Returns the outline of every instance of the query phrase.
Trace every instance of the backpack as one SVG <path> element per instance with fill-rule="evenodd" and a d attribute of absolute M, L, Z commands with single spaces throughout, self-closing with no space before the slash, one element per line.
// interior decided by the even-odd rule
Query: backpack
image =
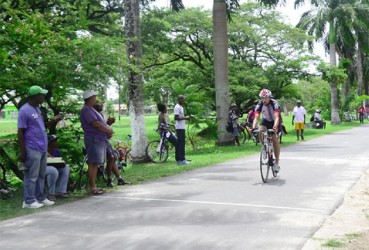
<path fill-rule="evenodd" d="M 233 131 L 233 125 L 231 121 L 228 121 L 227 125 L 226 126 L 226 131 L 230 133 L 234 132 Z"/>
<path fill-rule="evenodd" d="M 313 122 L 314 120 L 314 114 L 313 114 L 310 119 L 310 122 Z"/>

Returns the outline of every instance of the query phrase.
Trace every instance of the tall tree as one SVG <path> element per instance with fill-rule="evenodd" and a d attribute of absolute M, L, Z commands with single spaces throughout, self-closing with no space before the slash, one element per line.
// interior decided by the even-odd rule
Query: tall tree
<path fill-rule="evenodd" d="M 229 93 L 228 70 L 228 44 L 227 21 L 227 8 L 226 4 L 224 0 L 214 0 L 213 11 L 213 43 L 214 65 L 215 86 L 216 96 L 216 101 L 217 125 L 218 139 L 217 144 L 222 145 L 231 144 L 233 139 L 231 135 L 225 130 L 228 119 L 229 105 Z"/>
<path fill-rule="evenodd" d="M 140 21 L 140 0 L 124 0 L 124 7 L 125 27 L 124 25 L 126 40 L 126 51 L 128 62 L 128 87 L 129 107 L 129 111 L 131 119 L 132 145 L 132 152 L 133 162 L 142 162 L 146 160 L 145 152 L 145 148 L 147 144 L 147 139 L 145 127 L 144 112 L 144 106 L 143 83 L 141 65 L 142 67 L 142 47 Z"/>

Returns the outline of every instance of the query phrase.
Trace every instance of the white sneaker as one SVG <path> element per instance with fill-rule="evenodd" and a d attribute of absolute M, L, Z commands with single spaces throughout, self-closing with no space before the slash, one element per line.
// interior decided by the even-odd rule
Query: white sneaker
<path fill-rule="evenodd" d="M 53 201 L 51 201 L 46 198 L 42 201 L 40 201 L 38 202 L 44 205 L 50 206 L 55 204 L 55 202 Z"/>
<path fill-rule="evenodd" d="M 23 201 L 22 209 L 23 208 L 40 208 L 44 206 L 44 205 L 39 203 L 36 201 L 32 202 L 34 203 L 28 204 Z"/>
<path fill-rule="evenodd" d="M 274 172 L 276 173 L 280 172 L 280 167 L 275 161 L 274 163 Z"/>

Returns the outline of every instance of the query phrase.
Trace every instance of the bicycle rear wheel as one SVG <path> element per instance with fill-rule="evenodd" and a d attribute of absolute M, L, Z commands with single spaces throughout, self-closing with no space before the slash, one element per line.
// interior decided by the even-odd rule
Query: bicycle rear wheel
<path fill-rule="evenodd" d="M 128 150 L 127 151 L 125 155 L 125 167 L 128 167 L 132 165 L 132 158 L 131 151 L 130 149 Z"/>
<path fill-rule="evenodd" d="M 260 171 L 262 180 L 265 184 L 268 180 L 269 170 L 269 159 L 266 147 L 264 144 L 262 147 L 262 150 L 260 156 Z"/>
<path fill-rule="evenodd" d="M 160 149 L 160 140 L 156 140 L 151 142 L 150 142 L 146 148 L 146 155 L 150 161 L 154 162 L 155 163 L 160 163 L 165 162 L 168 158 L 168 148 L 166 145 L 162 145 Z"/>
<path fill-rule="evenodd" d="M 243 130 L 239 130 L 239 142 L 242 144 L 244 144 L 246 140 L 247 137 L 245 131 Z"/>

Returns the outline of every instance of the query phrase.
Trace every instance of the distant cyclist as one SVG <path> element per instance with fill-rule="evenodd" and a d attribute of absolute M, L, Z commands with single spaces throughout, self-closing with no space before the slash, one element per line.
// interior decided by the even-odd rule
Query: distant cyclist
<path fill-rule="evenodd" d="M 263 89 L 259 94 L 260 100 L 257 104 L 255 108 L 255 118 L 253 122 L 252 129 L 254 130 L 257 126 L 260 114 L 261 113 L 263 114 L 261 123 L 259 127 L 260 131 L 267 129 L 273 129 L 277 132 L 273 136 L 273 145 L 276 162 L 274 163 L 275 167 L 275 173 L 280 171 L 279 163 L 280 149 L 278 141 L 278 133 L 282 131 L 281 128 L 281 124 L 279 120 L 281 109 L 277 101 L 274 98 L 273 100 L 271 91 L 267 89 Z M 260 137 L 262 140 L 261 136 Z"/>

